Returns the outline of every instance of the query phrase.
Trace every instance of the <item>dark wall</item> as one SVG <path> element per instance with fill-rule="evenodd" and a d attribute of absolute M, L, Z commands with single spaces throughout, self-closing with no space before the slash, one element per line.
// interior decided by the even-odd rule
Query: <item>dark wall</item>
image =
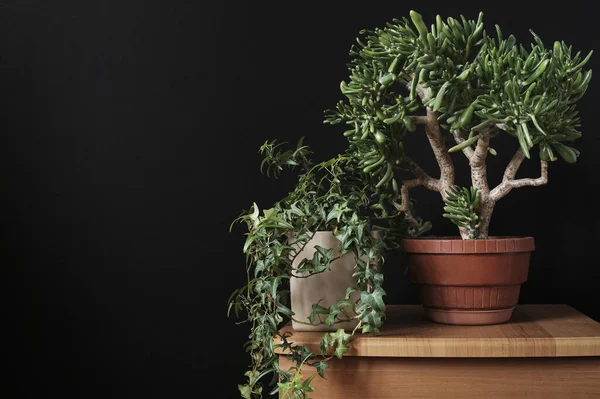
<path fill-rule="evenodd" d="M 243 231 L 239 225 L 229 232 L 231 221 L 254 202 L 266 207 L 286 193 L 293 181 L 272 181 L 259 173 L 258 147 L 269 138 L 294 141 L 303 136 L 322 160 L 342 150 L 346 143 L 339 128 L 322 125 L 322 113 L 340 99 L 339 82 L 347 77 L 348 49 L 361 28 L 374 28 L 415 8 L 430 22 L 435 15 L 475 17 L 482 8 L 488 28 L 496 23 L 528 44 L 531 27 L 549 44 L 561 38 L 586 53 L 595 46 L 599 31 L 595 14 L 583 6 L 549 7 L 527 11 L 520 5 L 483 3 L 477 7 L 457 6 L 455 2 L 428 2 L 419 7 L 397 1 L 356 4 L 341 2 L 298 3 L 216 2 L 209 8 L 199 1 L 0 1 L 0 167 L 3 282 L 6 287 L 5 314 L 18 316 L 5 326 L 12 337 L 4 342 L 7 350 L 18 349 L 8 364 L 15 371 L 20 397 L 37 398 L 52 394 L 81 398 L 234 398 L 248 360 L 242 346 L 248 331 L 226 315 L 226 301 L 232 291 L 244 283 Z M 600 321 L 596 284 L 600 274 L 595 250 L 599 238 L 596 198 L 600 147 L 594 119 L 599 105 L 597 84 L 594 79 L 580 106 L 584 135 L 577 146 L 583 152 L 576 166 L 558 162 L 550 168 L 549 186 L 517 189 L 498 204 L 491 227 L 493 235 L 533 235 L 536 240 L 529 281 L 522 287 L 522 303 L 566 303 Z M 406 281 L 401 263 L 392 257 L 386 266 L 387 303 L 416 303 L 414 288 Z M 422 216 L 434 221 L 434 234 L 455 234 L 455 229 L 439 216 L 439 199 L 431 193 L 416 193 Z M 505 151 L 492 160 L 496 180 L 510 155 Z M 415 154 L 433 174 L 436 168 L 428 153 Z M 525 164 L 522 175 L 537 176 L 538 164 Z M 589 64 L 597 67 L 597 56 Z"/>

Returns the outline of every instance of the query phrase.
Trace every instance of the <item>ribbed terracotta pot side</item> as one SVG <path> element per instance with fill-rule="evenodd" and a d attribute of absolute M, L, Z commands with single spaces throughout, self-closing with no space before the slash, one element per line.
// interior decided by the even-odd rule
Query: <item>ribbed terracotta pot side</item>
<path fill-rule="evenodd" d="M 527 280 L 531 252 L 535 249 L 533 237 L 494 237 L 484 240 L 463 240 L 457 237 L 424 238 L 403 240 L 403 247 L 408 256 L 411 282 L 419 285 L 421 301 L 426 310 L 428 317 L 434 321 L 449 324 L 496 324 L 509 320 L 513 310 L 518 302 L 521 284 Z"/>
<path fill-rule="evenodd" d="M 487 239 L 475 240 L 464 240 L 459 237 L 436 237 L 430 238 L 402 239 L 402 243 L 403 249 L 408 253 L 437 253 L 442 254 L 461 253 L 465 254 L 480 253 L 500 253 L 523 252 L 531 252 L 535 250 L 534 237 L 491 237 Z"/>
<path fill-rule="evenodd" d="M 410 270 L 410 275 L 413 282 L 419 284 L 470 286 L 505 285 L 521 284 L 527 281 L 530 253 L 526 252 L 515 253 L 453 254 L 409 254 Z"/>

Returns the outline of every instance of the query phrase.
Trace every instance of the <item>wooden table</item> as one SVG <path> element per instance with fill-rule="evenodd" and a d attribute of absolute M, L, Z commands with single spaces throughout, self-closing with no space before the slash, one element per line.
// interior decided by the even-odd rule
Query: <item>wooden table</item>
<path fill-rule="evenodd" d="M 478 398 L 600 398 L 600 324 L 567 305 L 518 305 L 509 323 L 489 326 L 454 326 L 431 323 L 425 319 L 421 307 L 417 305 L 388 305 L 386 323 L 379 336 L 357 336 L 350 352 L 341 360 L 333 359 L 326 373 L 326 380 L 317 377 L 311 382 L 316 391 L 309 396 L 314 399 L 346 399 L 455 398 L 459 399 Z M 301 345 L 306 345 L 316 353 L 322 332 L 294 332 L 289 324 L 283 328 L 293 333 L 289 341 Z M 280 367 L 285 370 L 293 364 L 280 352 Z"/>

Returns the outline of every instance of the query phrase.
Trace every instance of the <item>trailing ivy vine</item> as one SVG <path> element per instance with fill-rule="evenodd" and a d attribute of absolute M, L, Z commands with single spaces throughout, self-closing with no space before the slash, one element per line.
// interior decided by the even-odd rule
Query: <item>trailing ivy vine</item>
<path fill-rule="evenodd" d="M 385 253 L 397 246 L 405 226 L 393 205 L 396 193 L 379 188 L 364 171 L 351 150 L 326 161 L 314 164 L 310 158 L 311 151 L 300 141 L 294 149 L 284 150 L 283 144 L 273 140 L 265 143 L 259 150 L 263 158 L 261 169 L 270 176 L 278 177 L 287 168 L 298 171 L 298 179 L 293 191 L 269 208 L 261 210 L 256 203 L 247 211 L 243 213 L 234 221 L 245 224 L 247 231 L 243 251 L 246 257 L 248 284 L 234 292 L 229 303 L 229 310 L 234 312 L 237 318 L 250 325 L 250 335 L 246 347 L 251 359 L 251 365 L 246 373 L 247 383 L 239 386 L 242 396 L 247 398 L 262 397 L 265 378 L 270 377 L 268 385 L 293 397 L 303 397 L 311 391 L 310 382 L 314 375 L 324 376 L 328 360 L 332 357 L 341 358 L 350 347 L 356 332 L 377 334 L 385 318 L 383 278 L 380 267 L 385 260 Z M 357 327 L 349 333 L 342 330 L 323 334 L 319 353 L 311 353 L 306 347 L 293 345 L 279 331 L 282 325 L 294 317 L 289 302 L 289 280 L 294 276 L 304 277 L 327 271 L 334 260 L 333 249 L 316 246 L 315 256 L 303 260 L 293 267 L 295 259 L 317 231 L 331 231 L 340 242 L 341 254 L 352 253 L 356 262 L 354 276 L 356 282 L 339 302 L 328 307 L 315 304 L 308 320 L 297 320 L 302 323 L 324 323 L 330 326 L 351 317 L 357 318 Z M 276 348 L 286 351 L 295 363 L 295 370 L 280 370 Z M 314 370 L 313 375 L 305 379 L 307 367 Z M 349 316 L 346 307 L 351 307 L 356 316 Z M 421 230 L 426 232 L 428 224 L 422 223 Z"/>

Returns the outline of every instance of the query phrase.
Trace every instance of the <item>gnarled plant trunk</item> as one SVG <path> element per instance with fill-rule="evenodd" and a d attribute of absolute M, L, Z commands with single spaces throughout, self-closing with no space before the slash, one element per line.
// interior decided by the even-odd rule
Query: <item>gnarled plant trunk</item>
<path fill-rule="evenodd" d="M 478 238 L 485 239 L 489 237 L 489 228 L 494 208 L 498 200 L 505 196 L 514 188 L 526 186 L 539 186 L 547 183 L 547 161 L 541 161 L 541 176 L 535 179 L 531 178 L 515 179 L 516 174 L 525 157 L 522 150 L 518 149 L 507 166 L 501 183 L 491 191 L 488 184 L 486 158 L 490 149 L 491 129 L 504 129 L 503 124 L 498 124 L 480 132 L 475 149 L 469 145 L 461 150 L 470 163 L 472 186 L 476 189 L 480 198 L 480 202 L 478 210 L 479 220 Z M 402 211 L 410 223 L 416 224 L 417 221 L 411 213 L 409 205 L 409 190 L 422 185 L 430 190 L 439 192 L 444 201 L 447 197 L 447 190 L 454 186 L 455 174 L 455 169 L 438 122 L 438 113 L 427 107 L 427 116 L 413 116 L 413 123 L 424 125 L 426 135 L 435 157 L 440 170 L 440 179 L 433 178 L 414 161 L 406 156 L 402 161 L 415 176 L 415 179 L 405 181 L 401 188 L 401 204 L 396 204 L 397 210 Z M 417 85 L 417 93 L 422 100 L 427 100 L 431 94 L 429 90 Z M 465 228 L 458 228 L 462 239 L 470 239 L 472 232 Z M 461 136 L 459 130 L 452 133 L 457 144 L 461 144 L 464 140 Z M 405 82 L 406 86 L 410 89 L 412 82 Z"/>

